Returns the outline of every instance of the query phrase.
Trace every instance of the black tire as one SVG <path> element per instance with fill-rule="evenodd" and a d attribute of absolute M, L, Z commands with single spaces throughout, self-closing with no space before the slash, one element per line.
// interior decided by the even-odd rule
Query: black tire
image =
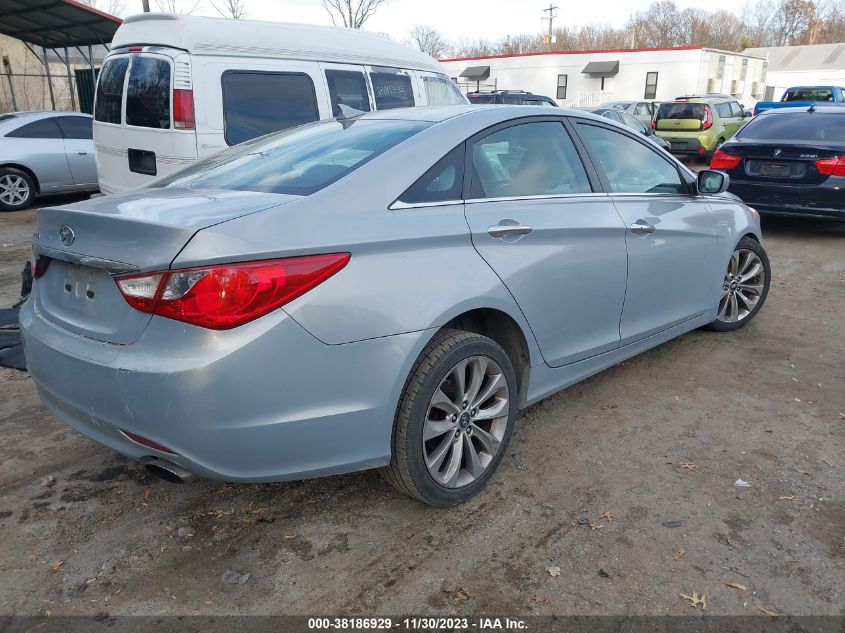
<path fill-rule="evenodd" d="M 517 385 L 513 366 L 507 354 L 496 342 L 482 335 L 455 329 L 443 329 L 437 333 L 421 353 L 407 379 L 397 411 L 393 430 L 391 463 L 381 471 L 385 480 L 401 492 L 432 506 L 447 507 L 461 503 L 476 494 L 486 483 L 495 471 L 507 449 L 517 412 Z M 426 467 L 423 440 L 423 430 L 431 399 L 453 367 L 463 360 L 475 356 L 484 356 L 496 362 L 502 370 L 508 389 L 509 411 L 505 430 L 497 451 L 482 474 L 466 486 L 448 489 L 434 479 Z"/>
<path fill-rule="evenodd" d="M 0 194 L 2 194 L 2 187 L 3 179 L 7 177 L 14 179 L 22 179 L 26 186 L 27 192 L 23 200 L 14 203 L 0 199 L 0 211 L 15 211 L 25 209 L 29 207 L 35 197 L 36 191 L 35 183 L 29 174 L 16 168 L 10 167 L 2 167 L 0 170 Z"/>
<path fill-rule="evenodd" d="M 737 321 L 730 321 L 722 320 L 718 317 L 705 328 L 722 332 L 739 330 L 754 318 L 766 301 L 771 281 L 771 269 L 769 259 L 765 250 L 759 242 L 749 237 L 743 237 L 739 242 L 732 253 L 732 258 L 735 253 L 743 250 L 750 251 L 756 254 L 762 265 L 762 289 L 759 293 L 757 303 L 747 314 Z M 725 269 L 730 272 L 730 259 Z M 726 272 L 725 285 L 729 283 Z"/>

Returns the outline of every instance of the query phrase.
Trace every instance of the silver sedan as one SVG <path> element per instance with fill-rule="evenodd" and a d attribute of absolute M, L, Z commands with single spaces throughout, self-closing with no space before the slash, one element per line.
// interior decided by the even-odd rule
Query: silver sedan
<path fill-rule="evenodd" d="M 326 475 L 378 467 L 399 490 L 433 505 L 454 505 L 482 489 L 506 453 L 518 410 L 612 365 L 701 326 L 729 332 L 749 323 L 764 304 L 771 276 L 757 214 L 729 193 L 726 174 L 706 170 L 697 176 L 635 131 L 582 111 L 517 106 L 459 106 L 397 109 L 314 123 L 246 142 L 136 191 L 39 211 L 33 247 L 37 257 L 33 292 L 19 314 L 28 367 L 44 403 L 59 419 L 106 446 L 146 463 L 150 471 L 173 482 L 196 475 L 234 481 L 269 481 Z"/>
<path fill-rule="evenodd" d="M 75 192 L 96 191 L 98 187 L 92 131 L 92 119 L 90 115 L 78 113 L 30 112 L 0 114 L 0 211 L 13 211 L 27 208 L 37 195 Z"/>

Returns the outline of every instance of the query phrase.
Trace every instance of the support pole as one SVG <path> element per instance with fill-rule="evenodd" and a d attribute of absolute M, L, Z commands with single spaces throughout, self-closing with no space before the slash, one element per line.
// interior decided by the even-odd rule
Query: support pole
<path fill-rule="evenodd" d="M 51 105 L 53 111 L 56 111 L 56 106 L 51 74 L 50 69 L 48 55 L 46 47 L 42 46 L 43 58 L 43 62 L 47 76 Z"/>
<path fill-rule="evenodd" d="M 71 99 L 72 111 L 76 111 L 76 100 L 74 92 L 74 87 L 70 65 L 69 61 L 69 57 L 68 48 L 64 46 L 64 57 L 66 68 L 69 88 Z"/>
<path fill-rule="evenodd" d="M 10 60 L 8 56 L 3 56 L 2 60 L 3 68 L 8 80 L 11 99 L 12 101 L 12 108 L 14 112 L 18 110 L 15 92 L 14 88 L 14 84 L 11 72 L 11 64 Z"/>
<path fill-rule="evenodd" d="M 91 45 L 88 45 L 88 58 L 89 62 L 92 81 L 92 95 L 91 112 L 93 115 L 94 109 L 94 98 L 96 91 L 96 87 L 97 79 L 96 75 L 94 62 L 93 49 Z"/>

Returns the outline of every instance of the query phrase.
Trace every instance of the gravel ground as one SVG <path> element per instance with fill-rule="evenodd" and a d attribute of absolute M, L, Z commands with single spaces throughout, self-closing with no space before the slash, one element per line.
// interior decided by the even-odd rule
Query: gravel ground
<path fill-rule="evenodd" d="M 26 373 L 0 369 L 0 614 L 122 614 L 507 613 L 523 615 L 568 614 L 690 614 L 690 606 L 679 594 L 705 594 L 709 614 L 760 614 L 762 609 L 794 615 L 845 614 L 845 339 L 845 224 L 765 220 L 764 233 L 775 276 L 767 305 L 750 327 L 729 335 L 695 331 L 602 373 L 523 412 L 507 456 L 488 488 L 467 504 L 450 510 L 433 510 L 396 494 L 372 472 L 301 482 L 266 485 L 226 485 L 208 480 L 176 487 L 148 477 L 142 468 L 69 430 L 44 410 Z M 34 211 L 0 215 L 0 306 L 17 299 L 20 267 L 27 257 Z M 740 477 L 752 487 L 734 487 Z"/>

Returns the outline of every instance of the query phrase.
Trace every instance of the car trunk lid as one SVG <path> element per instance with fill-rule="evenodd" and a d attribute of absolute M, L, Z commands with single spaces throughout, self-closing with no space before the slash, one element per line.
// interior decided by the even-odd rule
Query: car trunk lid
<path fill-rule="evenodd" d="M 37 227 L 33 237 L 33 251 L 38 257 L 50 258 L 46 270 L 34 285 L 35 309 L 46 319 L 71 332 L 101 341 L 118 344 L 131 344 L 141 335 L 150 319 L 150 315 L 134 309 L 125 301 L 115 283 L 114 276 L 126 273 L 169 269 L 171 262 L 197 231 L 210 226 L 295 200 L 296 196 L 252 192 L 161 188 L 144 190 L 143 194 L 133 193 L 99 198 L 74 205 L 41 209 L 38 213 Z"/>
<path fill-rule="evenodd" d="M 842 153 L 830 148 L 817 147 L 796 143 L 758 143 L 738 142 L 722 149 L 729 154 L 742 157 L 742 163 L 733 170 L 734 176 L 743 180 L 776 182 L 811 185 L 823 183 L 829 176 L 820 172 L 817 167 L 817 161 L 838 156 Z"/>

